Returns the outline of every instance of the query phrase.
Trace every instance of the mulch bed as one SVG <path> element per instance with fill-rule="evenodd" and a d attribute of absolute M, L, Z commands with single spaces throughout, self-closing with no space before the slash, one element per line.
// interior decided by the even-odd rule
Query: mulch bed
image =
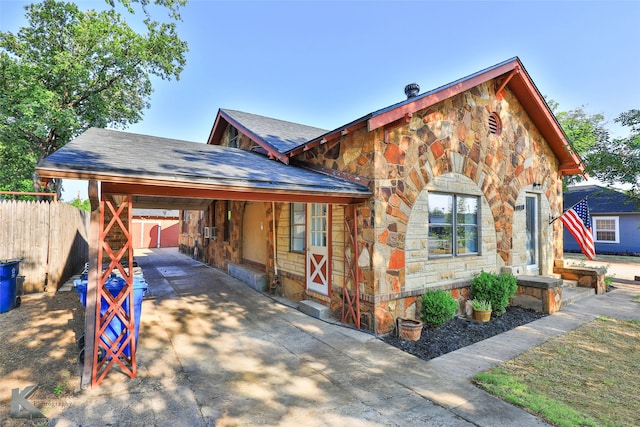
<path fill-rule="evenodd" d="M 496 318 L 492 316 L 491 322 L 481 323 L 457 316 L 436 328 L 424 326 L 421 337 L 417 342 L 404 340 L 393 334 L 382 338 L 385 342 L 417 357 L 424 360 L 429 360 L 510 330 L 546 316 L 546 314 L 518 307 L 508 306 L 504 314 Z"/>

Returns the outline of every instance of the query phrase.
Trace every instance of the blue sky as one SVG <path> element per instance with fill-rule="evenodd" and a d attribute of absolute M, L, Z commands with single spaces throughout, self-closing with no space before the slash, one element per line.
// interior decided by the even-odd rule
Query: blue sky
<path fill-rule="evenodd" d="M 625 131 L 612 123 L 617 114 L 640 106 L 640 1 L 447 1 L 284 1 L 221 1 L 191 0 L 183 10 L 178 32 L 189 45 L 186 67 L 179 81 L 155 81 L 155 91 L 143 120 L 127 129 L 132 132 L 202 142 L 206 141 L 219 108 L 235 109 L 328 129 L 333 129 L 371 112 L 405 99 L 403 87 L 410 82 L 417 82 L 423 91 L 430 90 L 515 56 L 519 57 L 542 94 L 558 102 L 562 111 L 582 107 L 590 114 L 604 114 L 614 135 L 623 136 Z M 23 6 L 31 2 L 11 0 L 0 0 L 0 30 L 15 31 L 25 23 Z M 75 2 L 83 9 L 105 7 L 102 0 Z"/>

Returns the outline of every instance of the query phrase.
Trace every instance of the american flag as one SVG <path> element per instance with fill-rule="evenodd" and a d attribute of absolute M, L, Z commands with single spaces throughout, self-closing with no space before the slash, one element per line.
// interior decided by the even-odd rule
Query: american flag
<path fill-rule="evenodd" d="M 583 199 L 571 208 L 564 212 L 560 218 L 565 227 L 567 227 L 580 246 L 583 253 L 589 260 L 593 260 L 595 257 L 595 249 L 592 231 L 591 218 L 590 219 L 589 208 L 586 199 Z"/>

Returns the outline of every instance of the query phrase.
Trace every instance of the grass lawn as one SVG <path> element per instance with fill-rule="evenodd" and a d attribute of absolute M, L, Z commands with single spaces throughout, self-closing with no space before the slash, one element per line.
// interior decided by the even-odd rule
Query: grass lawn
<path fill-rule="evenodd" d="M 638 393 L 640 386 L 640 321 L 623 321 L 607 318 L 598 318 L 560 337 L 555 338 L 497 367 L 475 377 L 474 382 L 482 388 L 506 401 L 513 403 L 552 424 L 560 426 L 639 426 Z"/>

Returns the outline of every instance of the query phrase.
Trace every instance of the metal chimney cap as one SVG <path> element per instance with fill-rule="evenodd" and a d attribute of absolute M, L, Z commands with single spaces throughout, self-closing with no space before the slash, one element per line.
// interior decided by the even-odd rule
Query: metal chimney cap
<path fill-rule="evenodd" d="M 416 83 L 411 83 L 407 85 L 406 85 L 404 89 L 404 92 L 408 99 L 411 98 L 415 97 L 419 94 L 420 88 L 420 86 Z"/>

